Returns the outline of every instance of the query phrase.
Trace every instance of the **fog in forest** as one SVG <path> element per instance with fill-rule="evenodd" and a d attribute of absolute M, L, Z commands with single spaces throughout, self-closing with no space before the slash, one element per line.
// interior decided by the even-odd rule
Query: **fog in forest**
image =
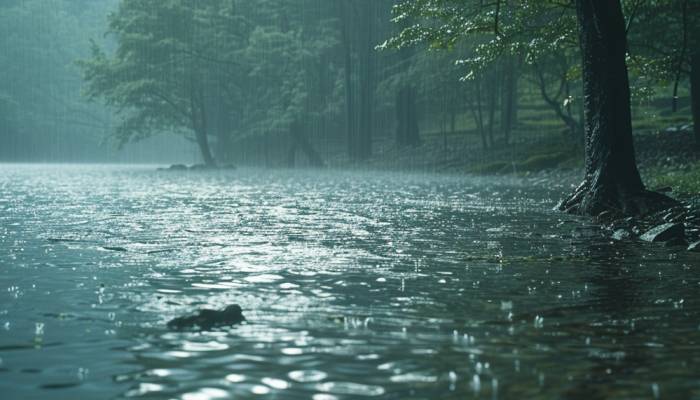
<path fill-rule="evenodd" d="M 440 21 L 429 22 L 436 32 L 408 30 L 418 16 L 400 17 L 393 1 L 302 1 L 120 2 L 115 0 L 5 1 L 2 5 L 0 116 L 2 123 L 0 161 L 116 162 L 205 164 L 209 163 L 279 167 L 300 166 L 362 167 L 375 164 L 384 167 L 435 170 L 495 168 L 501 160 L 519 164 L 532 154 L 550 156 L 548 168 L 565 160 L 574 165 L 583 155 L 573 149 L 583 144 L 581 73 L 572 13 L 559 19 L 552 8 L 540 11 L 539 38 L 532 40 L 515 31 L 508 47 L 494 42 L 487 34 L 465 36 L 441 32 Z M 641 7 L 630 1 L 630 44 L 636 46 L 631 56 L 633 121 L 640 132 L 691 127 L 689 76 L 693 42 L 692 21 L 682 21 L 681 5 L 669 6 L 655 36 L 669 46 L 668 51 L 645 45 L 652 28 L 646 29 L 660 5 Z M 516 30 L 505 9 L 501 23 L 507 29 Z M 490 154 L 472 154 L 491 149 Z"/>
<path fill-rule="evenodd" d="M 396 399 L 687 399 L 700 397 L 700 257 L 700 0 L 0 0 L 0 399 L 212 399 L 253 398 L 333 400 L 373 397 Z"/>

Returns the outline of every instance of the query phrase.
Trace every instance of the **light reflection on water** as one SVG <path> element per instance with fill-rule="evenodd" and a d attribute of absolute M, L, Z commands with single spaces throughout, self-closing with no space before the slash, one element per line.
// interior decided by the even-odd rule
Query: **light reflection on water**
<path fill-rule="evenodd" d="M 0 174 L 0 391 L 4 398 L 156 398 L 211 399 L 271 397 L 319 400 L 364 397 L 398 398 L 688 398 L 700 396 L 699 256 L 657 247 L 608 243 L 581 221 L 549 211 L 565 188 L 513 179 L 485 180 L 451 176 L 250 170 L 206 173 L 156 172 L 152 167 L 1 165 Z M 217 308 L 240 303 L 249 324 L 214 332 L 169 332 L 164 325 L 169 319 L 203 308 Z"/>

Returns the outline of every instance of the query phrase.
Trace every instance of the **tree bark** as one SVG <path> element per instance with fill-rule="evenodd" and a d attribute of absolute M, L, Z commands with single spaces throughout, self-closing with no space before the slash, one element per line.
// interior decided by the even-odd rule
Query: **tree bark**
<path fill-rule="evenodd" d="M 216 163 L 212 155 L 208 141 L 207 135 L 206 128 L 200 126 L 194 129 L 197 143 L 201 153 L 204 163 L 207 167 L 216 168 Z"/>
<path fill-rule="evenodd" d="M 691 57 L 690 85 L 692 114 L 694 127 L 695 144 L 698 149 L 700 149 L 700 51 L 696 51 Z"/>
<path fill-rule="evenodd" d="M 584 127 L 586 139 L 586 160 L 584 180 L 574 193 L 560 203 L 559 208 L 568 212 L 594 216 L 606 211 L 619 215 L 637 215 L 651 212 L 673 205 L 674 201 L 660 194 L 647 191 L 642 181 L 636 165 L 632 134 L 629 79 L 625 59 L 627 47 L 624 18 L 620 0 L 575 0 L 579 27 L 579 37 L 583 63 L 582 68 L 584 103 Z"/>
<path fill-rule="evenodd" d="M 212 155 L 208 140 L 207 120 L 207 116 L 205 111 L 205 107 L 203 103 L 203 95 L 200 90 L 196 99 L 194 93 L 191 96 L 191 103 L 192 123 L 196 141 L 199 147 L 205 166 L 212 168 L 216 168 L 216 163 Z"/>

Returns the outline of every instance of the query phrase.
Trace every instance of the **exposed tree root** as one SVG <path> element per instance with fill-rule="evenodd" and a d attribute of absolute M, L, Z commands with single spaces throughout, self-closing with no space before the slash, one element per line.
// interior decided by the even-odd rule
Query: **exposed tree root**
<path fill-rule="evenodd" d="M 666 209 L 682 205 L 678 201 L 658 192 L 644 190 L 631 192 L 620 185 L 603 185 L 593 186 L 590 179 L 586 179 L 572 194 L 560 202 L 557 208 L 567 213 L 592 216 L 597 216 L 607 212 L 611 217 L 636 216 L 645 216 Z"/>

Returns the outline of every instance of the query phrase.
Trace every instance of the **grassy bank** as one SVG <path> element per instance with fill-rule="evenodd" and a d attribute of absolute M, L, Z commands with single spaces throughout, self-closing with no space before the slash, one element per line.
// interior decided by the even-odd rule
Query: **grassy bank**
<path fill-rule="evenodd" d="M 659 167 L 653 168 L 646 172 L 646 176 L 649 187 L 654 188 L 664 188 L 668 187 L 672 188 L 674 193 L 684 197 L 686 196 L 695 197 L 700 196 L 700 161 L 696 161 L 691 163 L 683 165 L 667 167 Z"/>

